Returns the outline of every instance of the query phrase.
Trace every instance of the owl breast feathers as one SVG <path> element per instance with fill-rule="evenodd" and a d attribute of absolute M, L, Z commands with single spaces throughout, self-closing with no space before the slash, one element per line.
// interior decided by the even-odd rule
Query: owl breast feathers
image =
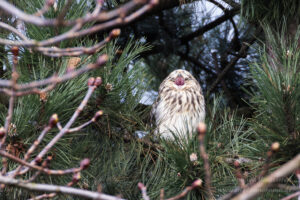
<path fill-rule="evenodd" d="M 197 81 L 188 71 L 184 70 L 175 70 L 162 82 L 159 88 L 159 92 L 158 97 L 155 103 L 153 104 L 151 114 L 155 121 L 156 127 L 155 134 L 159 135 L 166 139 L 174 139 L 174 134 L 180 138 L 185 138 L 189 135 L 190 136 L 196 129 L 198 122 L 204 122 L 205 116 L 205 103 L 200 84 Z"/>

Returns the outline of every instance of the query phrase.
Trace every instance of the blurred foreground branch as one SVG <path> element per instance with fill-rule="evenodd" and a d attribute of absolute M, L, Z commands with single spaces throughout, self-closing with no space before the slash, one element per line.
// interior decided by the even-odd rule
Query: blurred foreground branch
<path fill-rule="evenodd" d="M 47 18 L 42 15 L 48 11 L 50 7 L 53 7 L 54 1 L 52 0 L 46 0 L 42 9 L 35 14 L 28 14 L 6 1 L 0 0 L 0 9 L 1 9 L 12 16 L 17 18 L 19 24 L 23 24 L 24 30 L 22 31 L 4 22 L 0 22 L 0 27 L 9 31 L 19 37 L 19 40 L 15 40 L 3 38 L 0 38 L 0 44 L 12 46 L 22 46 L 43 53 L 44 55 L 56 57 L 65 56 L 76 56 L 84 54 L 93 54 L 98 51 L 109 41 L 114 37 L 119 36 L 119 31 L 113 30 L 107 38 L 91 47 L 81 47 L 59 48 L 53 45 L 63 41 L 88 35 L 94 33 L 114 28 L 118 26 L 126 24 L 141 16 L 146 12 L 153 8 L 158 2 L 158 0 L 134 0 L 127 3 L 114 10 L 106 12 L 101 10 L 104 2 L 105 1 L 99 0 L 96 1 L 96 5 L 94 9 L 91 13 L 87 13 L 82 17 L 70 20 L 65 20 L 63 16 L 65 15 L 70 4 L 66 3 L 65 7 L 59 13 L 56 18 Z M 66 27 L 71 27 L 69 30 L 53 37 L 47 38 L 41 41 L 34 40 L 26 36 L 26 27 L 25 23 L 26 23 L 38 26 L 53 27 L 57 26 Z"/>

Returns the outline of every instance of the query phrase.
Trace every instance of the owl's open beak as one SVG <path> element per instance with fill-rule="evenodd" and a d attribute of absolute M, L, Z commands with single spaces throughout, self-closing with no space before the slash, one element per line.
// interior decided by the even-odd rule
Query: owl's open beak
<path fill-rule="evenodd" d="M 175 84 L 178 86 L 180 86 L 184 85 L 184 78 L 180 75 L 178 75 L 175 80 Z"/>

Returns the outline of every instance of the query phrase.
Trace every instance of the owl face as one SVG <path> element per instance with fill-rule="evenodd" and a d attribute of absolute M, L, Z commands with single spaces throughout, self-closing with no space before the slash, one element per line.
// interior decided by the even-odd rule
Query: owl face
<path fill-rule="evenodd" d="M 170 74 L 164 81 L 165 82 L 161 85 L 165 85 L 163 86 L 166 87 L 177 90 L 185 90 L 190 88 L 199 87 L 199 83 L 196 80 L 188 71 L 179 69 L 181 70 L 176 70 L 171 73 Z"/>

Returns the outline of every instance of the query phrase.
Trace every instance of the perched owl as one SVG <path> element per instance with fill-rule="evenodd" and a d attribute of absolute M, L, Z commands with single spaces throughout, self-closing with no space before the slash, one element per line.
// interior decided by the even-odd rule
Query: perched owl
<path fill-rule="evenodd" d="M 181 138 L 187 138 L 187 134 L 192 134 L 196 129 L 198 122 L 204 122 L 205 116 L 205 103 L 200 84 L 197 81 L 188 71 L 184 70 L 175 70 L 162 82 L 159 88 L 159 92 L 158 97 L 155 103 L 153 104 L 151 114 L 153 119 L 155 118 L 156 127 L 155 133 L 166 139 L 174 139 L 173 134 L 177 135 Z"/>

